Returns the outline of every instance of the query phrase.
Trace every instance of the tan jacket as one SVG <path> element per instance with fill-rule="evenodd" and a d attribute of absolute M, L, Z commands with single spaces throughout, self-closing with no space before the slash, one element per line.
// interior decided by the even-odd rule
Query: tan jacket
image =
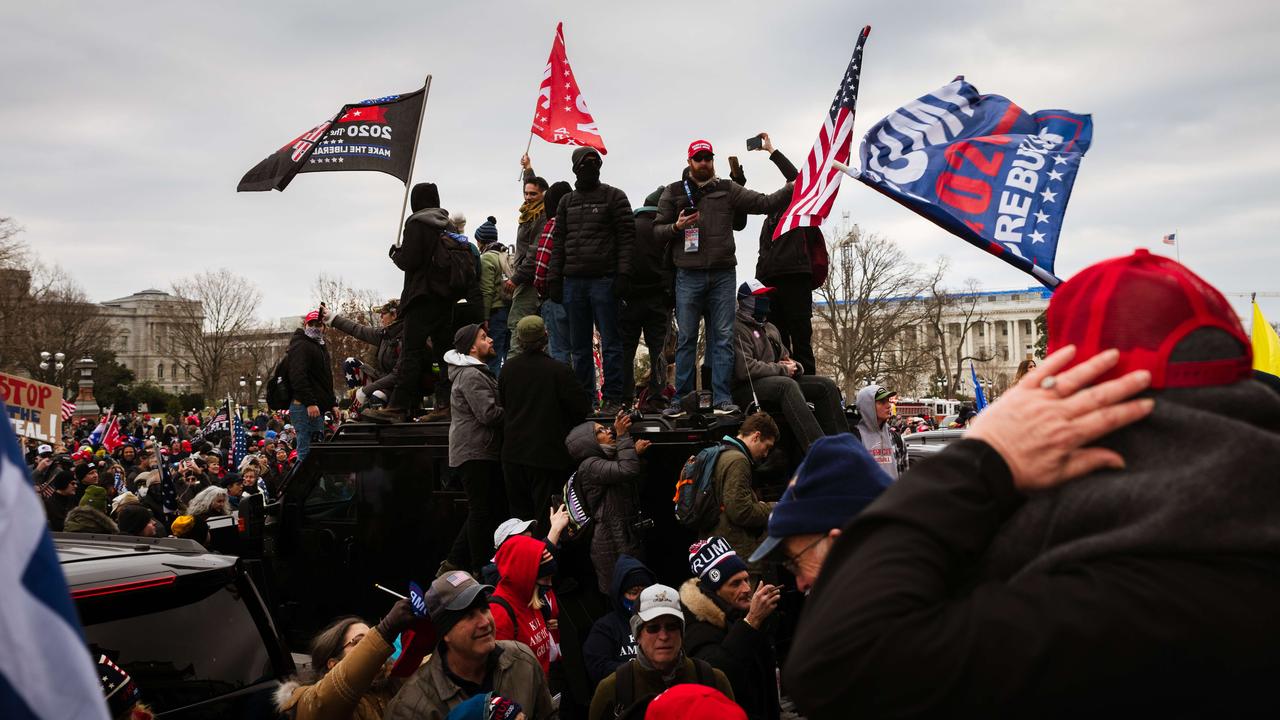
<path fill-rule="evenodd" d="M 519 703 L 523 707 L 527 720 L 556 720 L 559 714 L 553 707 L 543 670 L 532 652 L 524 643 L 500 640 L 496 643 L 501 650 L 493 678 L 493 690 L 496 694 Z M 389 720 L 444 720 L 453 708 L 469 698 L 447 676 L 440 653 L 435 653 L 407 681 L 386 709 L 384 719 Z"/>
<path fill-rule="evenodd" d="M 377 630 L 371 629 L 360 642 L 315 684 L 302 686 L 295 682 L 286 682 L 276 692 L 277 709 L 295 720 L 380 720 L 390 699 L 389 695 L 368 692 L 371 684 L 393 651 Z"/>

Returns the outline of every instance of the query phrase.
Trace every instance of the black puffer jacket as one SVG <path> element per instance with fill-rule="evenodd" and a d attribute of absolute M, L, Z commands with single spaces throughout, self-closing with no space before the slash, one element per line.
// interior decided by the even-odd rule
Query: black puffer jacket
<path fill-rule="evenodd" d="M 635 215 L 635 228 L 636 234 L 632 265 L 632 280 L 630 288 L 625 297 L 629 299 L 659 296 L 668 296 L 667 306 L 673 304 L 673 269 L 668 260 L 668 248 L 666 244 L 656 240 L 653 233 L 655 212 L 642 212 Z"/>
<path fill-rule="evenodd" d="M 811 238 L 822 239 L 821 230 L 815 227 L 796 228 L 773 240 L 773 232 L 785 211 L 785 207 L 768 215 L 762 226 L 759 242 L 759 251 L 755 277 L 763 282 L 771 279 L 789 275 L 811 275 L 811 270 L 808 243 Z M 799 172 L 784 154 L 776 150 L 769 156 L 788 182 L 794 182 Z"/>
<path fill-rule="evenodd" d="M 548 282 L 562 281 L 564 277 L 601 277 L 615 274 L 630 277 L 632 270 L 632 257 L 635 235 L 635 226 L 629 201 L 624 191 L 602 183 L 590 190 L 574 190 L 561 199 L 558 207 L 551 261 L 548 271 Z"/>
<path fill-rule="evenodd" d="M 330 356 L 326 346 L 308 337 L 300 327 L 291 338 L 287 349 L 289 382 L 293 392 L 293 398 L 304 406 L 317 405 L 322 411 L 333 406 L 335 400 Z"/>

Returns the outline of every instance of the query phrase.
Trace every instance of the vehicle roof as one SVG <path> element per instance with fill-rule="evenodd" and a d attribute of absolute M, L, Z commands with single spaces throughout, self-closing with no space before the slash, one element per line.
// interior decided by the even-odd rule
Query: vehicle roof
<path fill-rule="evenodd" d="M 68 583 L 72 587 L 160 574 L 187 575 L 232 568 L 238 558 L 209 553 L 198 543 L 192 540 L 172 538 L 146 538 L 116 535 L 75 533 L 52 533 L 55 549 Z"/>

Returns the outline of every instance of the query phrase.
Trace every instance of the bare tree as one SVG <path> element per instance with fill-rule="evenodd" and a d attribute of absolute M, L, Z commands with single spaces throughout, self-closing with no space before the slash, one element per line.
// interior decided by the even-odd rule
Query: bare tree
<path fill-rule="evenodd" d="M 342 315 L 362 324 L 375 325 L 380 324 L 375 308 L 383 304 L 386 299 L 372 290 L 352 288 L 340 277 L 321 274 L 313 285 L 312 294 L 317 303 L 324 303 L 331 316 Z M 375 362 L 377 348 L 329 327 L 325 334 L 331 357 L 335 360 L 333 369 L 335 388 L 344 388 L 345 380 L 342 376 L 342 361 L 348 357 L 355 357 L 367 364 Z"/>
<path fill-rule="evenodd" d="M 995 350 L 989 345 L 978 341 L 975 327 L 990 328 L 985 315 L 979 310 L 980 296 L 980 285 L 974 278 L 966 281 L 964 291 L 954 292 L 945 289 L 940 273 L 931 284 L 924 302 L 926 335 L 930 346 L 936 378 L 943 380 L 943 397 L 953 397 L 961 386 L 968 360 L 983 364 L 996 358 Z M 985 332 L 985 337 L 988 344 L 993 333 Z M 966 347 L 966 339 L 972 332 L 973 336 Z"/>
<path fill-rule="evenodd" d="M 875 234 L 864 234 L 857 225 L 837 233 L 836 239 L 829 241 L 830 270 L 826 282 L 817 290 L 819 301 L 815 308 L 815 346 L 821 370 L 833 378 L 848 398 L 869 378 L 903 383 L 927 370 L 928 355 L 910 340 L 921 315 L 920 303 L 916 299 L 934 278 L 933 274 L 922 274 L 920 266 L 912 261 L 897 243 Z"/>
<path fill-rule="evenodd" d="M 31 260 L 29 250 L 25 243 L 18 237 L 23 230 L 12 217 L 0 217 L 0 269 L 27 269 Z"/>
<path fill-rule="evenodd" d="M 172 351 L 190 359 L 193 379 L 199 382 L 206 398 L 212 398 L 232 389 L 230 377 L 236 342 L 254 325 L 254 314 L 262 295 L 246 280 L 225 269 L 204 272 L 173 283 L 174 294 L 183 301 L 174 303 L 167 330 Z"/>

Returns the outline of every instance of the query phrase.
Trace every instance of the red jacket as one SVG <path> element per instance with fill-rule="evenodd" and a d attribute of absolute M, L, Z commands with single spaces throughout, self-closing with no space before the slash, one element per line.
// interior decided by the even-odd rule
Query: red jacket
<path fill-rule="evenodd" d="M 496 640 L 516 640 L 531 647 L 545 673 L 549 672 L 552 640 L 541 612 L 530 607 L 530 601 L 534 595 L 538 569 L 545 546 L 543 541 L 524 536 L 516 536 L 507 539 L 500 548 L 495 559 L 501 578 L 492 596 L 504 599 L 516 616 L 516 628 L 511 623 L 511 613 L 499 603 L 491 601 L 490 608 L 494 623 Z"/>

